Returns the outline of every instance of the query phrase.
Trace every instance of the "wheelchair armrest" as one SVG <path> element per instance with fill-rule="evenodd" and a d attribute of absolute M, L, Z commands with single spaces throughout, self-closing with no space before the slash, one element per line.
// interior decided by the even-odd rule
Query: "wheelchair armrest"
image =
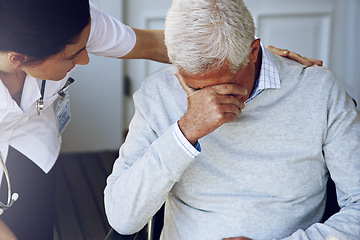
<path fill-rule="evenodd" d="M 145 226 L 137 233 L 130 235 L 122 235 L 117 232 L 113 229 L 110 230 L 105 239 L 106 240 L 146 240 L 150 239 L 152 240 L 156 240 L 160 239 L 161 232 L 163 227 L 164 219 L 164 204 L 160 209 L 153 217 L 149 223 Z"/>

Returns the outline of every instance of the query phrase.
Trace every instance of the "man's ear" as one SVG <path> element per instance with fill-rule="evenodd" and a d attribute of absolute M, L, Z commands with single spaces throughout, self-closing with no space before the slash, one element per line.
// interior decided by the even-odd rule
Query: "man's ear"
<path fill-rule="evenodd" d="M 255 63 L 257 61 L 259 50 L 260 52 L 260 39 L 256 39 L 251 45 L 251 59 L 250 57 L 251 62 Z"/>
<path fill-rule="evenodd" d="M 14 67 L 15 68 L 17 68 L 22 65 L 26 63 L 27 61 L 27 56 L 25 56 L 25 55 L 14 52 L 9 52 L 8 57 L 8 59 L 10 62 Z"/>

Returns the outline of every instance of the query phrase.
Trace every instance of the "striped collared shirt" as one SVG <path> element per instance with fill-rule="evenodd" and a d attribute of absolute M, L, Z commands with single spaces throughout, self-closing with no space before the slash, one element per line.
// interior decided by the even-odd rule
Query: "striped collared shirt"
<path fill-rule="evenodd" d="M 260 73 L 259 77 L 256 82 L 253 90 L 249 98 L 246 102 L 250 101 L 251 100 L 260 94 L 264 89 L 275 88 L 280 88 L 281 84 L 279 74 L 274 60 L 270 52 L 261 45 L 262 55 L 262 61 Z"/>

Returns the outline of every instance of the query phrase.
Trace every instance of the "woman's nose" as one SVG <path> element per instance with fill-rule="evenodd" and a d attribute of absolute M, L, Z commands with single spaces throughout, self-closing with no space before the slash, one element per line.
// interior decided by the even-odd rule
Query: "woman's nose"
<path fill-rule="evenodd" d="M 87 65 L 89 62 L 90 61 L 87 50 L 85 49 L 79 53 L 74 61 L 75 64 L 80 65 Z"/>

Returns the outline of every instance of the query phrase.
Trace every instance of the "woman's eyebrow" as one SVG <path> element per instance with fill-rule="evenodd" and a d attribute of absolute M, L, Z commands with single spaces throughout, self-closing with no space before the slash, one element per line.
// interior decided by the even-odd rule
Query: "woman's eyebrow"
<path fill-rule="evenodd" d="M 76 53 L 68 57 L 68 58 L 72 58 L 75 57 L 81 52 L 86 49 L 86 46 L 81 49 Z"/>

